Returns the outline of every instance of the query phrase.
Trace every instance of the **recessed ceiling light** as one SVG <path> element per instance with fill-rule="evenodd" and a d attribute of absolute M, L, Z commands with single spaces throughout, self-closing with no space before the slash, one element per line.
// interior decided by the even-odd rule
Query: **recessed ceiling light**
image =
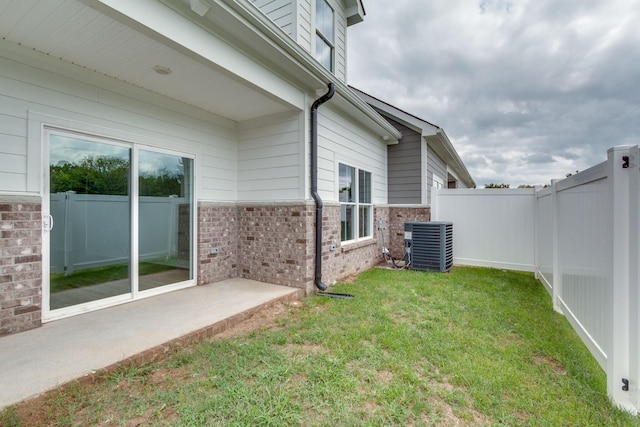
<path fill-rule="evenodd" d="M 157 73 L 163 75 L 167 75 L 171 73 L 173 71 L 169 68 L 164 66 L 156 65 L 151 68 Z"/>

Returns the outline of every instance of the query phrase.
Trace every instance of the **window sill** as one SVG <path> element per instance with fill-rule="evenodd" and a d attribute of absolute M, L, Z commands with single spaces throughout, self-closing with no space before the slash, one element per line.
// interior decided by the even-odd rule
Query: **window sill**
<path fill-rule="evenodd" d="M 373 238 L 368 238 L 368 239 L 360 241 L 348 243 L 341 247 L 341 252 L 343 253 L 347 253 L 351 251 L 365 247 L 372 246 L 377 244 L 377 240 Z"/>

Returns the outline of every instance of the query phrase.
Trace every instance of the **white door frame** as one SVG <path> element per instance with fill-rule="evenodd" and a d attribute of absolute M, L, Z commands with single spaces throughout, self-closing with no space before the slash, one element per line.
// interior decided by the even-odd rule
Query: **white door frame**
<path fill-rule="evenodd" d="M 197 285 L 197 212 L 195 155 L 149 145 L 145 145 L 128 140 L 96 134 L 89 131 L 80 131 L 71 129 L 67 126 L 58 126 L 41 123 L 42 171 L 42 212 L 43 216 L 42 249 L 42 323 L 64 318 L 168 292 Z M 130 211 L 130 259 L 131 293 L 124 294 L 53 310 L 50 309 L 50 278 L 51 234 L 48 229 L 51 210 L 50 200 L 49 137 L 54 134 L 69 136 L 76 136 L 89 140 L 129 148 L 131 153 L 130 176 L 137 179 L 130 179 L 130 196 L 131 200 Z M 190 259 L 191 279 L 150 289 L 143 291 L 139 291 L 138 264 L 139 259 L 138 250 L 138 232 L 139 228 L 138 219 L 138 153 L 140 149 L 168 154 L 191 159 L 194 167 L 191 172 L 192 188 L 191 211 L 191 220 L 192 228 L 190 248 L 191 252 Z"/>

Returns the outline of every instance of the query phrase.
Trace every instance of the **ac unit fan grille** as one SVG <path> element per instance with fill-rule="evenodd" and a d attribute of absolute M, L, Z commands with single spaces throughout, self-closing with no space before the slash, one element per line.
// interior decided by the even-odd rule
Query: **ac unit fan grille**
<path fill-rule="evenodd" d="M 444 272 L 449 271 L 453 264 L 453 224 L 449 222 L 414 222 L 405 224 L 405 246 L 409 253 L 411 258 L 411 268 L 418 270 L 439 271 Z"/>

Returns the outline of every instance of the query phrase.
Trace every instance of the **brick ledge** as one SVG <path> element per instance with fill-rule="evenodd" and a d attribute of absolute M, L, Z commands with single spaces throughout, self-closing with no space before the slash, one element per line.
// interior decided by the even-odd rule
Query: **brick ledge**
<path fill-rule="evenodd" d="M 372 246 L 377 244 L 377 240 L 373 238 L 367 240 L 359 242 L 351 243 L 348 244 L 340 248 L 342 253 L 347 253 L 351 251 L 365 247 Z"/>

